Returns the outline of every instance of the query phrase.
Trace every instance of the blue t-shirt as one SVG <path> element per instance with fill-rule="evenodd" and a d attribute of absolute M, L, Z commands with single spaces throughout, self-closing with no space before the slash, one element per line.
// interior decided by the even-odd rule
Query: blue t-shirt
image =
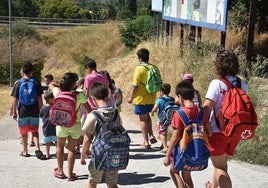
<path fill-rule="evenodd" d="M 159 120 L 159 114 L 163 111 L 165 107 L 165 103 L 169 102 L 170 101 L 175 101 L 175 99 L 173 97 L 164 95 L 156 99 L 155 104 L 159 105 L 158 106 L 158 122 Z"/>

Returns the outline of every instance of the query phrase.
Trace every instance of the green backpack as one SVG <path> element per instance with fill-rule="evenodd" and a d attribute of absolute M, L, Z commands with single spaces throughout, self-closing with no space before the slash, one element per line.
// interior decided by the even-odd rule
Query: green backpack
<path fill-rule="evenodd" d="M 158 69 L 153 65 L 148 63 L 149 64 L 141 64 L 141 66 L 145 67 L 147 70 L 148 71 L 147 76 L 147 81 L 145 85 L 144 83 L 146 90 L 150 93 L 154 93 L 160 90 L 161 84 L 162 86 L 162 81 L 160 73 Z"/>

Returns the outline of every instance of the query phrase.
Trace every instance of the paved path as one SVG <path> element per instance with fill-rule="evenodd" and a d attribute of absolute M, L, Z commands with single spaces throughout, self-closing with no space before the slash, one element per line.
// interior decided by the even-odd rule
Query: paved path
<path fill-rule="evenodd" d="M 79 156 L 77 157 L 74 170 L 79 176 L 79 180 L 72 182 L 58 179 L 53 176 L 53 169 L 58 165 L 54 156 L 51 160 L 44 161 L 38 160 L 34 155 L 34 148 L 30 147 L 29 152 L 32 156 L 28 158 L 19 157 L 22 148 L 17 131 L 16 122 L 7 116 L 0 121 L 0 175 L 0 187 L 7 188 L 37 188 L 48 188 L 46 187 L 57 188 L 63 187 L 68 188 L 82 188 L 87 186 L 87 166 L 80 165 Z M 152 149 L 146 151 L 140 148 L 139 144 L 142 142 L 142 136 L 139 128 L 139 124 L 133 122 L 130 118 L 123 114 L 122 118 L 123 118 L 124 125 L 128 131 L 132 140 L 129 165 L 127 169 L 120 171 L 119 182 L 118 181 L 119 187 L 136 188 L 142 187 L 151 188 L 171 188 L 175 187 L 172 182 L 169 175 L 169 168 L 163 165 L 163 157 L 164 155 L 159 152 L 159 147 L 160 143 L 155 144 Z M 235 161 L 229 161 L 229 169 L 234 188 L 268 188 L 268 167 L 257 166 Z M 193 172 L 192 175 L 194 182 L 196 188 L 203 188 L 205 182 L 211 178 L 212 174 L 212 167 L 209 163 L 209 167 L 205 170 L 201 172 Z M 64 169 L 67 173 L 67 163 L 65 160 L 64 165 Z M 104 183 L 98 186 L 99 188 L 106 187 Z M 52 148 L 52 154 L 55 154 L 55 148 Z M 45 151 L 44 146 L 41 146 L 41 150 Z"/>

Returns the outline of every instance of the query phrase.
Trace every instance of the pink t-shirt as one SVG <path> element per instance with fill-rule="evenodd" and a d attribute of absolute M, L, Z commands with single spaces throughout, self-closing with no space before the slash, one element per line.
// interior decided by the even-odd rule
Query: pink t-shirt
<path fill-rule="evenodd" d="M 109 87 L 109 83 L 107 79 L 104 75 L 96 73 L 93 73 L 89 74 L 85 77 L 84 86 L 85 89 L 92 88 L 90 87 L 94 84 L 93 83 L 99 82 L 97 83 L 102 83 L 108 87 Z M 97 108 L 91 97 L 89 95 L 88 102 L 89 104 L 92 109 L 95 110 Z"/>

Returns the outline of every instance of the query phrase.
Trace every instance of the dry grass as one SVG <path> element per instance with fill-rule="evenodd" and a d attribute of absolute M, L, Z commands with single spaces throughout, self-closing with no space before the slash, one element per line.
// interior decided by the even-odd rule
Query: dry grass
<path fill-rule="evenodd" d="M 10 96 L 12 89 L 12 88 L 6 85 L 4 85 L 0 84 L 0 99 L 1 97 L 0 104 L 0 119 L 6 115 L 8 113 L 11 106 L 12 101 L 12 97 Z"/>
<path fill-rule="evenodd" d="M 125 99 L 128 97 L 134 68 L 139 64 L 135 58 L 137 50 L 142 47 L 150 49 L 150 62 L 158 66 L 161 71 L 164 82 L 170 83 L 172 87 L 171 95 L 174 95 L 174 87 L 181 79 L 183 73 L 190 72 L 194 74 L 195 81 L 194 84 L 197 89 L 200 90 L 202 96 L 204 96 L 209 82 L 215 76 L 214 67 L 212 63 L 215 54 L 211 53 L 206 54 L 205 57 L 201 57 L 188 50 L 185 46 L 184 57 L 180 57 L 180 49 L 178 35 L 179 37 L 179 28 L 174 29 L 173 42 L 167 45 L 162 43 L 148 42 L 144 42 L 132 51 L 125 53 L 124 48 L 120 41 L 117 25 L 114 21 L 103 25 L 95 25 L 87 27 L 79 27 L 64 29 L 60 28 L 54 29 L 45 29 L 39 30 L 46 45 L 47 56 L 42 75 L 49 73 L 54 75 L 56 80 L 60 80 L 63 74 L 68 71 L 79 72 L 79 61 L 82 56 L 88 56 L 96 60 L 99 70 L 104 69 L 108 70 L 111 75 L 115 80 L 117 85 L 123 90 Z M 202 40 L 213 42 L 219 45 L 220 36 L 220 32 L 204 29 L 203 30 Z M 234 48 L 239 43 L 240 37 L 231 33 L 227 33 L 227 48 Z M 4 107 L 10 106 L 10 100 L 1 100 L 1 104 L 5 102 Z M 122 108 L 132 112 L 131 105 L 125 104 Z M 10 91 L 2 94 L 8 87 L 3 90 L 1 88 L 1 95 L 6 96 L 10 96 Z"/>

